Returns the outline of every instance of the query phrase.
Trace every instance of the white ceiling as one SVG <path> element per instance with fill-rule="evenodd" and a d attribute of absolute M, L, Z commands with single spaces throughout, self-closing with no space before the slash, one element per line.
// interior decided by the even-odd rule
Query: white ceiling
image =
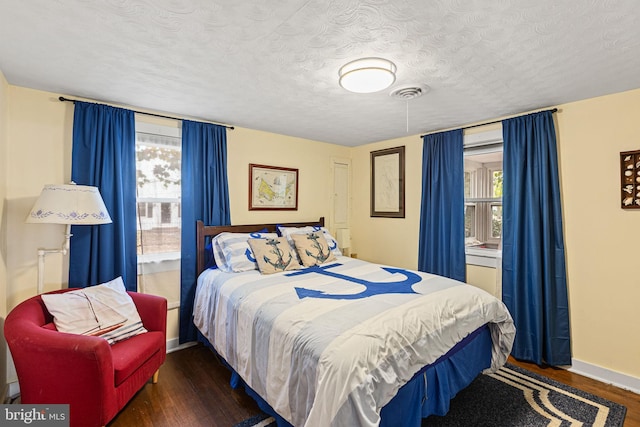
<path fill-rule="evenodd" d="M 0 68 L 10 84 L 255 129 L 350 146 L 422 133 L 640 87 L 640 0 L 334 0 L 105 0 L 0 0 Z M 372 94 L 348 93 L 337 84 L 338 69 L 350 60 L 370 56 L 385 57 L 397 65 L 397 80 L 390 89 Z M 422 97 L 406 100 L 389 97 L 390 91 L 409 85 L 428 85 L 430 91 Z"/>

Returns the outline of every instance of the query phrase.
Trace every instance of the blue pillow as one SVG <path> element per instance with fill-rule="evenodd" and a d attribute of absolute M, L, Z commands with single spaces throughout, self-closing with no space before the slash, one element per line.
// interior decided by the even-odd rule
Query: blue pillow
<path fill-rule="evenodd" d="M 215 258 L 213 252 L 213 246 L 211 240 L 210 240 L 208 244 L 205 245 L 205 253 L 206 257 L 205 262 L 205 270 L 208 269 L 216 269 L 217 267 L 216 263 L 215 262 Z"/>

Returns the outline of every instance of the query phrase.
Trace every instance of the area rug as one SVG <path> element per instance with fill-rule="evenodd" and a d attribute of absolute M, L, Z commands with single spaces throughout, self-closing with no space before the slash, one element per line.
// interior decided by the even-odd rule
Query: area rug
<path fill-rule="evenodd" d="M 422 427 L 443 426 L 530 427 L 545 426 L 556 427 L 583 426 L 606 427 L 622 427 L 627 409 L 624 406 L 568 386 L 512 365 L 508 364 L 493 375 L 481 375 L 451 401 L 451 408 L 446 416 L 431 416 L 423 420 Z M 233 427 L 276 427 L 275 420 L 263 413 L 237 424 Z"/>

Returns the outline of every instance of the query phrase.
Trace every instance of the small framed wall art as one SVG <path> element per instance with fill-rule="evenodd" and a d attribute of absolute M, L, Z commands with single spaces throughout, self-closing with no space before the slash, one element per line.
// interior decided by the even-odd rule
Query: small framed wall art
<path fill-rule="evenodd" d="M 622 209 L 640 209 L 640 150 L 634 151 L 620 152 L 621 180 L 621 191 L 620 195 L 621 205 Z"/>
<path fill-rule="evenodd" d="M 405 146 L 392 148 L 379 150 L 371 152 L 371 198 L 370 217 L 405 218 Z"/>
<path fill-rule="evenodd" d="M 298 206 L 298 169 L 280 167 L 255 164 L 249 164 L 249 210 L 297 210 Z"/>

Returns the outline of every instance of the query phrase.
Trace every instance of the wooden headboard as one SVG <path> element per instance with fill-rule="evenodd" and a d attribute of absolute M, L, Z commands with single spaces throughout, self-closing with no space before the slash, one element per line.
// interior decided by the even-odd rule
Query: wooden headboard
<path fill-rule="evenodd" d="M 250 233 L 265 229 L 269 232 L 276 232 L 276 226 L 293 227 L 316 226 L 324 226 L 324 217 L 320 217 L 319 220 L 308 222 L 296 222 L 284 223 L 262 224 L 240 225 L 212 226 L 207 226 L 201 221 L 197 221 L 197 276 L 205 269 L 206 258 L 205 247 L 206 237 L 213 237 L 223 232 Z"/>

